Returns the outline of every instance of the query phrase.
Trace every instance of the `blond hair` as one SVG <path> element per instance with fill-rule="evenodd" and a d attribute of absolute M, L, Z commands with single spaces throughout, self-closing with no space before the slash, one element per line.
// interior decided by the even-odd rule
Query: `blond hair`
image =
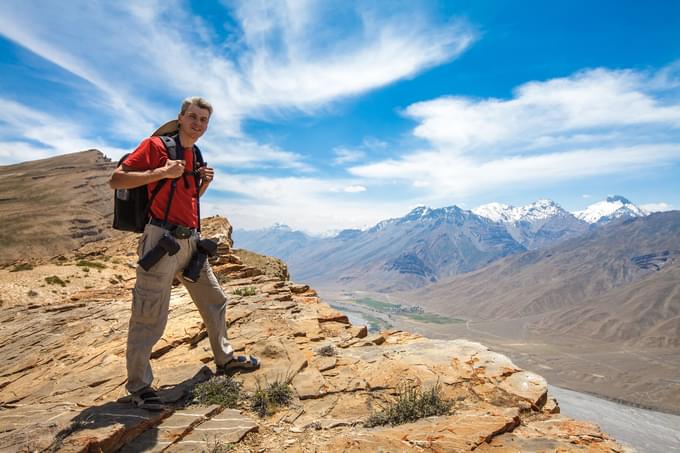
<path fill-rule="evenodd" d="M 195 105 L 202 109 L 207 109 L 212 116 L 213 111 L 213 107 L 208 101 L 201 97 L 195 96 L 193 97 L 188 97 L 182 102 L 180 114 L 184 114 L 190 105 Z"/>

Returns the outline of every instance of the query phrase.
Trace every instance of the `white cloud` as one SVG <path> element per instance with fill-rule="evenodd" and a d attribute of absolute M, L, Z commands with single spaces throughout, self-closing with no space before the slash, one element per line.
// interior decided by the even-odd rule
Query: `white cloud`
<path fill-rule="evenodd" d="M 358 193 L 367 191 L 366 187 L 359 185 L 352 185 L 344 188 L 343 191 L 349 193 Z"/>
<path fill-rule="evenodd" d="M 318 178 L 304 177 L 267 177 L 244 174 L 230 174 L 218 173 L 209 193 L 209 197 L 202 205 L 202 213 L 226 215 L 236 228 L 253 229 L 268 227 L 276 221 L 310 233 L 318 233 L 326 231 L 331 227 L 340 229 L 347 228 L 368 227 L 386 218 L 404 215 L 403 204 L 397 200 L 377 203 L 366 203 L 356 198 L 355 192 L 344 190 L 349 187 L 358 186 L 347 180 L 332 181 Z M 214 189 L 229 192 L 236 195 L 227 200 L 219 196 Z"/>
<path fill-rule="evenodd" d="M 664 202 L 660 202 L 656 203 L 641 204 L 640 207 L 644 212 L 650 213 L 668 211 L 675 209 L 669 204 Z"/>
<path fill-rule="evenodd" d="M 126 151 L 109 145 L 96 138 L 87 139 L 83 138 L 85 134 L 82 128 L 79 124 L 41 112 L 7 99 L 0 98 L 0 111 L 4 112 L 0 120 L 0 161 L 10 163 L 49 157 L 58 154 L 68 153 L 96 148 L 115 158 L 123 155 Z"/>
<path fill-rule="evenodd" d="M 209 154 L 205 156 L 206 161 L 209 157 L 209 166 L 223 166 L 229 168 L 255 168 L 259 169 L 274 168 L 284 168 L 307 172 L 313 171 L 312 167 L 304 162 L 304 156 L 297 153 L 282 150 L 275 146 L 267 144 L 261 144 L 247 138 L 222 138 L 209 136 L 198 144 L 203 148 L 211 150 Z"/>
<path fill-rule="evenodd" d="M 338 164 L 338 165 L 355 162 L 359 161 L 365 158 L 366 154 L 364 151 L 360 150 L 350 149 L 342 147 L 334 148 L 335 159 L 333 160 L 334 164 Z"/>
<path fill-rule="evenodd" d="M 410 181 L 413 186 L 424 189 L 432 199 L 444 199 L 454 196 L 465 196 L 513 184 L 532 185 L 562 181 L 578 178 L 636 170 L 643 166 L 660 165 L 680 159 L 680 144 L 661 144 L 659 145 L 640 145 L 610 149 L 580 149 L 571 151 L 538 155 L 516 155 L 480 162 L 467 158 L 435 151 L 421 152 L 404 157 L 399 160 L 388 160 L 373 164 L 351 168 L 350 173 L 356 176 L 374 179 Z"/>
<path fill-rule="evenodd" d="M 354 19 L 351 28 L 330 28 L 327 18 L 337 12 L 319 2 L 238 2 L 228 4 L 238 22 L 225 42 L 219 42 L 216 34 L 199 18 L 192 16 L 183 3 L 176 1 L 137 3 L 73 1 L 63 3 L 26 1 L 5 9 L 0 17 L 0 33 L 45 59 L 71 73 L 96 90 L 100 97 L 88 101 L 99 105 L 111 117 L 109 134 L 137 141 L 164 121 L 176 115 L 175 104 L 183 97 L 199 93 L 212 101 L 215 107 L 211 128 L 214 140 L 230 140 L 260 151 L 243 159 L 232 156 L 226 160 L 231 164 L 251 166 L 256 161 L 277 165 L 286 161 L 294 163 L 289 167 L 304 169 L 300 156 L 257 143 L 241 131 L 241 121 L 246 118 L 266 118 L 286 114 L 290 109 L 308 113 L 324 108 L 337 99 L 358 94 L 389 84 L 456 57 L 474 41 L 474 32 L 464 23 L 438 24 L 416 11 L 374 17 L 364 4 L 344 4 L 337 6 Z M 170 106 L 167 101 L 177 96 Z"/>
<path fill-rule="evenodd" d="M 439 147 L 446 148 L 448 152 L 471 153 L 477 149 L 501 144 L 507 146 L 527 145 L 536 142 L 540 145 L 551 146 L 552 142 L 566 139 L 579 142 L 605 140 L 612 137 L 600 131 L 615 135 L 619 131 L 611 129 L 637 125 L 641 126 L 660 125 L 673 128 L 680 128 L 680 105 L 667 105 L 648 91 L 647 84 L 652 77 L 646 74 L 632 71 L 613 71 L 602 68 L 578 73 L 570 77 L 554 79 L 543 82 L 529 82 L 516 89 L 513 98 L 508 100 L 494 99 L 479 100 L 462 97 L 445 97 L 413 104 L 406 109 L 405 114 L 419 122 L 413 133 Z"/>
<path fill-rule="evenodd" d="M 447 200 L 504 187 L 526 187 L 593 176 L 637 171 L 641 169 L 669 164 L 680 160 L 680 105 L 650 89 L 647 82 L 656 80 L 655 89 L 672 90 L 674 86 L 667 76 L 663 84 L 656 75 L 631 71 L 615 71 L 597 69 L 578 73 L 572 76 L 540 82 L 529 82 L 516 89 L 513 99 L 476 99 L 460 97 L 444 97 L 411 105 L 404 112 L 419 122 L 412 133 L 428 142 L 429 146 L 397 157 L 349 168 L 350 174 L 372 180 L 405 182 L 421 191 L 423 199 Z"/>

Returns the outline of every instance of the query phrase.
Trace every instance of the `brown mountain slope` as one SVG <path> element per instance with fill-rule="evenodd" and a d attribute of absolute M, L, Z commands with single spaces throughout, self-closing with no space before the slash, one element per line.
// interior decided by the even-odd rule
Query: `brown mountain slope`
<path fill-rule="evenodd" d="M 108 237 L 115 233 L 110 227 L 113 212 L 112 193 L 106 182 L 115 165 L 98 150 L 90 150 L 39 160 L 0 167 L 0 251 L 0 265 L 23 259 L 47 257 L 66 252 L 86 243 Z"/>
<path fill-rule="evenodd" d="M 585 305 L 553 311 L 531 326 L 535 330 L 555 335 L 568 336 L 584 335 L 601 339 L 605 341 L 634 343 L 641 346 L 662 347 L 672 346 L 680 348 L 680 263 L 676 262 L 663 269 L 632 284 L 617 288 L 600 297 L 594 299 Z"/>
<path fill-rule="evenodd" d="M 670 289 L 665 285 L 655 284 L 665 280 L 655 274 L 680 266 L 680 212 L 672 211 L 608 225 L 584 236 L 570 240 L 554 248 L 508 257 L 480 270 L 453 278 L 404 295 L 406 300 L 420 300 L 421 304 L 446 314 L 464 316 L 479 320 L 520 318 L 580 306 L 591 306 L 595 301 L 616 307 L 625 301 L 630 305 L 627 309 L 629 313 L 650 312 L 645 301 L 663 299 Z M 647 298 L 627 297 L 624 288 L 639 282 Z M 680 299 L 674 297 L 668 302 L 679 306 Z M 680 285 L 680 281 L 669 278 L 670 285 Z M 664 315 L 661 311 L 655 319 L 660 320 Z M 650 311 L 655 311 L 660 305 L 653 305 Z M 659 279 L 645 280 L 654 276 Z"/>

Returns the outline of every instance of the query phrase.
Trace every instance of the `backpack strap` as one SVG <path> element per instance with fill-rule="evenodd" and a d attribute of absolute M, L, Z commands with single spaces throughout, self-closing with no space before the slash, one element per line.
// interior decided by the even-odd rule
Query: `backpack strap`
<path fill-rule="evenodd" d="M 201 229 L 200 220 L 200 196 L 199 192 L 200 188 L 200 178 L 198 169 L 205 164 L 202 154 L 199 148 L 195 144 L 193 147 L 194 157 L 193 161 L 194 165 L 194 175 L 196 191 L 197 215 L 198 223 L 197 230 L 200 234 Z"/>
<path fill-rule="evenodd" d="M 179 139 L 179 136 L 159 136 L 165 146 L 169 161 L 170 160 L 178 160 L 178 155 L 177 151 Z M 170 209 L 177 183 L 177 179 L 171 179 L 171 186 L 168 198 L 168 202 L 165 208 L 163 222 L 167 223 Z M 157 184 L 152 193 L 152 197 L 149 203 L 148 210 L 150 207 L 153 199 L 162 186 L 163 186 L 167 179 L 161 179 Z"/>
<path fill-rule="evenodd" d="M 193 147 L 194 156 L 193 163 L 193 172 L 195 183 L 197 198 L 197 214 L 198 224 L 197 231 L 200 231 L 200 198 L 198 194 L 200 183 L 198 168 L 204 164 L 204 161 L 200 150 L 195 144 Z M 168 159 L 173 160 L 178 160 L 178 148 L 182 149 L 178 134 L 173 136 L 160 136 L 168 154 Z M 171 205 L 176 187 L 178 178 L 171 180 L 171 186 L 167 204 L 165 208 L 163 222 L 167 222 Z M 146 209 L 147 218 L 153 200 L 167 179 L 161 179 L 156 185 L 153 191 Z"/>
<path fill-rule="evenodd" d="M 177 160 L 177 141 L 179 141 L 178 136 L 160 136 L 159 138 L 161 139 L 165 147 L 168 154 L 168 158 L 171 160 Z"/>

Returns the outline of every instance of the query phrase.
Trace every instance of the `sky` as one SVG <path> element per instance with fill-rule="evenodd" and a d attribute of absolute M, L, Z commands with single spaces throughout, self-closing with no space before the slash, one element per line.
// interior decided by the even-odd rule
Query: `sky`
<path fill-rule="evenodd" d="M 650 210 L 680 209 L 680 1 L 532 1 L 528 0 L 408 1 L 143 1 L 71 0 L 67 2 L 23 0 L 0 12 L 0 166 L 95 148 L 116 161 L 167 120 L 175 118 L 184 97 L 202 95 L 215 106 L 208 130 L 199 143 L 208 164 L 216 169 L 215 180 L 202 200 L 202 214 L 223 214 L 237 229 L 259 229 L 278 223 L 311 233 L 370 227 L 380 220 L 403 216 L 416 206 L 472 208 L 493 201 L 521 207 L 540 198 L 549 198 L 573 212 L 617 193 Z"/>

